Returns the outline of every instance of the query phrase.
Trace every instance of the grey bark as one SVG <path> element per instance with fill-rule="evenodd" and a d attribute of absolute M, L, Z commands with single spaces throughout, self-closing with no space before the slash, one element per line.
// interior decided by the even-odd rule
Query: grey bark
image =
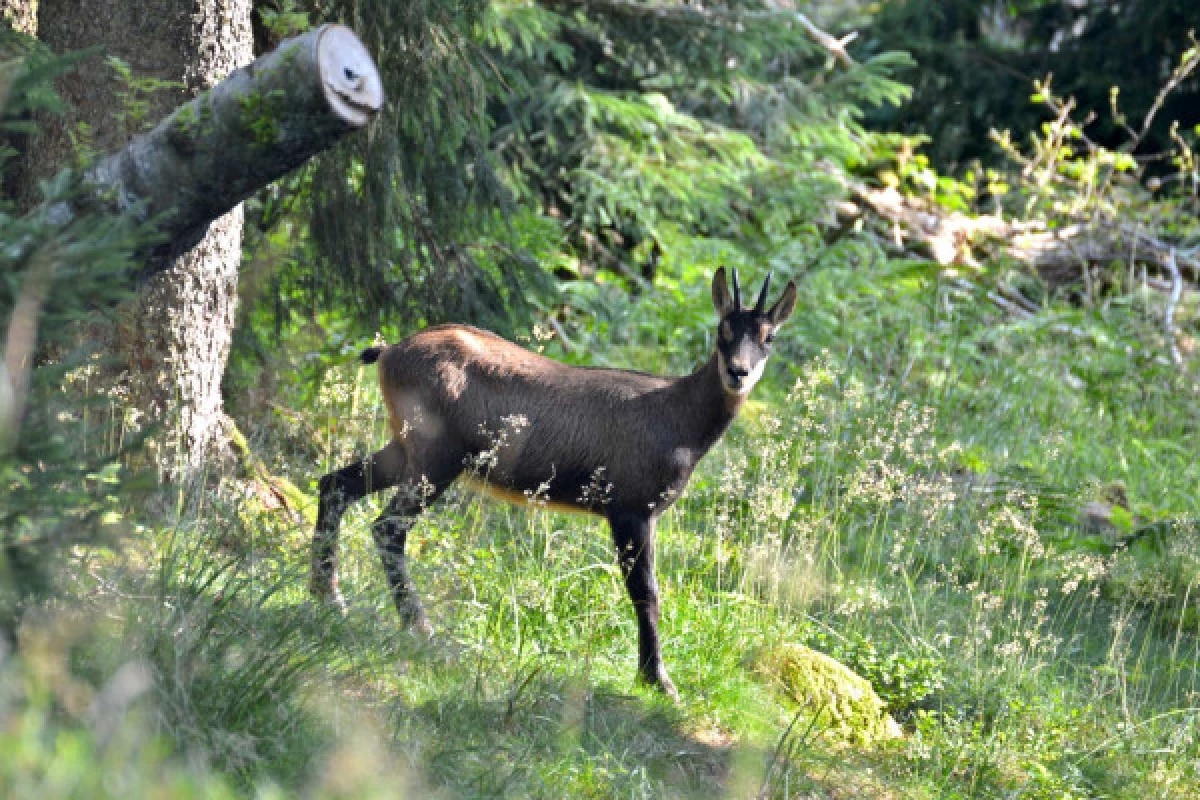
<path fill-rule="evenodd" d="M 158 230 L 168 242 L 156 254 L 170 257 L 174 251 L 188 248 L 213 218 L 232 208 L 256 190 L 287 173 L 353 130 L 363 127 L 382 106 L 381 80 L 370 57 L 352 32 L 338 25 L 328 25 L 282 43 L 276 50 L 232 74 L 212 90 L 179 107 L 146 134 L 136 136 L 125 148 L 101 160 L 88 173 L 87 179 L 113 194 L 120 210 L 158 221 Z M 153 273 L 164 266 L 151 257 L 147 270 Z"/>
<path fill-rule="evenodd" d="M 111 339 L 120 346 L 125 368 L 118 390 L 128 392 L 132 407 L 160 416 L 177 403 L 182 418 L 166 441 L 165 462 L 197 466 L 212 443 L 193 433 L 199 428 L 219 439 L 225 424 L 218 383 L 229 345 L 240 242 L 224 226 L 208 224 L 232 208 L 240 223 L 240 200 L 367 123 L 383 104 L 381 81 L 371 58 L 352 31 L 332 24 L 283 43 L 275 50 L 177 109 L 148 133 L 136 135 L 123 149 L 99 161 L 86 175 L 101 197 L 115 204 L 119 211 L 153 221 L 166 244 L 144 253 L 147 274 L 154 275 L 131 313 L 126 313 Z M 214 297 L 209 288 L 217 282 L 231 289 Z M 64 205 L 53 212 L 65 216 L 74 212 Z M 215 385 L 218 391 L 198 390 Z"/>
<path fill-rule="evenodd" d="M 159 464 L 175 475 L 194 472 L 222 441 L 226 433 L 220 390 L 233 327 L 242 224 L 241 209 L 236 209 L 213 222 L 196 246 L 173 259 L 165 271 L 151 280 L 117 328 L 109 343 L 123 368 L 116 380 L 122 403 L 166 424 L 157 455 Z M 40 0 L 38 36 L 57 53 L 97 47 L 129 64 L 134 76 L 169 82 L 174 86 L 148 96 L 148 118 L 157 119 L 184 100 L 198 94 L 253 58 L 249 0 Z M 72 152 L 70 136 L 82 122 L 89 126 L 95 151 L 104 152 L 124 145 L 133 132 L 119 122 L 122 88 L 114 71 L 95 60 L 65 76 L 58 88 L 73 110 L 68 118 L 52 128 L 34 152 L 37 169 L 51 172 L 68 161 Z"/>
<path fill-rule="evenodd" d="M 158 462 L 172 474 L 194 473 L 228 437 L 220 390 L 234 323 L 242 220 L 240 200 L 365 123 L 382 104 L 379 79 L 370 57 L 349 30 L 332 25 L 283 44 L 277 51 L 215 86 L 218 80 L 251 59 L 250 0 L 42 0 L 41 17 L 43 40 L 59 51 L 100 44 L 129 64 L 136 77 L 152 77 L 175 84 L 151 97 L 152 120 L 192 97 L 151 131 L 132 138 L 113 117 L 122 89 L 110 69 L 79 70 L 59 88 L 75 108 L 74 117 L 52 129 L 40 144 L 39 166 L 48 174 L 72 153 L 71 132 L 80 121 L 90 124 L 95 151 L 120 150 L 93 166 L 87 177 L 114 199 L 120 209 L 157 219 L 166 244 L 146 256 L 148 282 L 134 306 L 122 315 L 109 340 L 123 368 L 115 386 L 124 404 L 169 425 L 156 442 Z"/>

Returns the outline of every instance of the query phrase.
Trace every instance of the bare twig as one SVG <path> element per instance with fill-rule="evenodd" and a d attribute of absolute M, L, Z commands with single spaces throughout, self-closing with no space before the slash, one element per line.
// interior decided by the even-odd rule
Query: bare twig
<path fill-rule="evenodd" d="M 577 347 L 567 335 L 561 323 L 551 314 L 547 314 L 545 317 L 546 322 L 558 338 L 565 352 L 570 353 L 576 351 Z"/>
<path fill-rule="evenodd" d="M 839 39 L 820 29 L 805 15 L 799 12 L 794 12 L 794 16 L 797 22 L 808 34 L 814 41 L 825 49 L 838 61 L 845 67 L 853 67 L 856 63 L 846 50 L 846 46 L 855 40 L 858 36 L 857 32 L 852 32 Z"/>
<path fill-rule="evenodd" d="M 1171 292 L 1164 317 L 1164 331 L 1172 362 L 1178 367 L 1183 367 L 1183 359 L 1177 343 L 1174 321 L 1176 310 L 1182 295 L 1183 279 L 1177 263 L 1175 250 L 1171 248 L 1164 265 L 1170 275 L 1172 282 Z"/>
<path fill-rule="evenodd" d="M 1193 36 L 1193 47 L 1186 52 L 1180 65 L 1173 72 L 1170 78 L 1157 95 L 1151 108 L 1144 119 L 1142 130 L 1134 138 L 1130 151 L 1136 150 L 1148 133 L 1157 115 L 1168 97 L 1200 67 L 1200 45 Z"/>
<path fill-rule="evenodd" d="M 847 68 L 853 67 L 856 63 L 845 48 L 858 37 L 857 31 L 838 38 L 821 29 L 807 16 L 800 12 L 782 9 L 767 11 L 740 11 L 724 8 L 713 8 L 700 5 L 671 5 L 649 2 L 635 2 L 631 0 L 559 0 L 556 4 L 566 7 L 581 7 L 633 15 L 653 16 L 659 19 L 680 22 L 701 22 L 712 26 L 731 27 L 747 22 L 772 23 L 794 22 L 806 32 L 810 39 L 829 53 L 832 58 Z"/>

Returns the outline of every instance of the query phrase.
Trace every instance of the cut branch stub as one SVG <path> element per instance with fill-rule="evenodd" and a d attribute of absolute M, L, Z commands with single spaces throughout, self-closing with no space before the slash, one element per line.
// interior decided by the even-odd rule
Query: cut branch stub
<path fill-rule="evenodd" d="M 121 211 L 157 220 L 164 244 L 148 255 L 147 273 L 158 271 L 169 257 L 187 250 L 202 236 L 209 223 L 231 209 L 255 191 L 288 173 L 350 132 L 363 128 L 383 106 L 382 82 L 372 58 L 353 31 L 338 25 L 326 25 L 282 43 L 275 51 L 230 74 L 223 82 L 177 109 L 148 133 L 136 136 L 124 149 L 103 159 L 92 168 L 86 178 Z"/>
<path fill-rule="evenodd" d="M 354 127 L 363 127 L 383 105 L 383 92 L 381 80 L 372 58 L 355 34 L 346 28 L 336 24 L 323 27 L 317 51 L 319 66 L 327 99 L 332 110 Z"/>

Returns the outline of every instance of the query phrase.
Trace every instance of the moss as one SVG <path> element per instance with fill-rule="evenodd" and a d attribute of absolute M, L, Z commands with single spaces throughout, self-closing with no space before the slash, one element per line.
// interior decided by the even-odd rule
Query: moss
<path fill-rule="evenodd" d="M 277 141 L 281 133 L 280 120 L 285 93 L 280 88 L 265 92 L 257 91 L 249 92 L 239 99 L 240 113 L 239 121 L 242 129 L 249 133 L 254 143 L 261 146 L 269 146 Z"/>
<path fill-rule="evenodd" d="M 207 95 L 203 95 L 197 100 L 182 106 L 171 116 L 169 123 L 168 137 L 172 146 L 182 153 L 189 154 L 195 152 L 198 142 L 212 133 L 215 127 L 214 115 Z"/>
<path fill-rule="evenodd" d="M 757 660 L 757 671 L 770 679 L 772 683 L 794 703 L 811 710 L 812 731 L 820 731 L 825 740 L 832 743 L 871 746 L 900 737 L 899 725 L 885 712 L 885 706 L 868 681 L 831 657 L 803 645 L 785 644 L 762 653 Z"/>
<path fill-rule="evenodd" d="M 254 453 L 244 435 L 236 425 L 230 421 L 229 432 L 229 440 L 230 446 L 243 473 L 249 481 L 257 483 L 276 498 L 283 507 L 302 516 L 309 525 L 316 525 L 316 500 L 286 478 L 272 474 Z"/>

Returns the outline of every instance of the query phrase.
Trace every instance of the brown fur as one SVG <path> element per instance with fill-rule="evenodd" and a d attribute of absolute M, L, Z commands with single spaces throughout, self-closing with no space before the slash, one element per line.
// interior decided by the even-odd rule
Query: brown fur
<path fill-rule="evenodd" d="M 554 504 L 596 514 L 613 507 L 660 512 L 683 489 L 696 463 L 729 424 L 742 402 L 741 396 L 725 396 L 712 361 L 690 376 L 667 378 L 623 370 L 586 368 L 565 365 L 528 351 L 494 334 L 461 324 L 429 328 L 383 351 L 378 362 L 379 378 L 396 442 L 406 451 L 414 471 L 424 459 L 419 451 L 428 444 L 457 456 L 458 463 L 494 449 L 494 466 L 479 466 L 472 480 L 523 498 L 537 492 Z M 606 499 L 586 490 L 593 483 L 612 484 Z"/>

